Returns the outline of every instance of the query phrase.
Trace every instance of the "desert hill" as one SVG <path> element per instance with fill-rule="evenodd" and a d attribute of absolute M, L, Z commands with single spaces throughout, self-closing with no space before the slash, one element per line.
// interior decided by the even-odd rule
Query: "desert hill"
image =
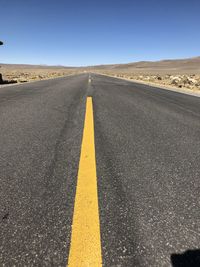
<path fill-rule="evenodd" d="M 175 73 L 179 74 L 180 73 L 200 73 L 200 56 L 196 57 L 184 59 L 178 59 L 155 61 L 143 61 L 124 64 L 118 64 L 100 65 L 84 67 L 57 66 L 39 65 L 17 64 L 6 64 L 0 63 L 3 69 L 18 70 L 23 69 L 23 70 L 27 69 L 28 70 L 32 69 L 36 70 L 39 69 L 48 70 L 46 69 L 53 70 L 82 70 L 110 70 L 118 72 L 120 71 L 127 72 L 137 72 L 143 73 L 141 72 L 150 73 L 157 73 L 162 72 Z"/>

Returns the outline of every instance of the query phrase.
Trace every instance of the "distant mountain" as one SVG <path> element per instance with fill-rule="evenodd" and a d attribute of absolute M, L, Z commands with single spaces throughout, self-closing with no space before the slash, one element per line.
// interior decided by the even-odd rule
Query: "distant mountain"
<path fill-rule="evenodd" d="M 197 69 L 195 68 L 200 68 L 200 57 L 196 57 L 194 58 L 185 59 L 171 60 L 164 60 L 152 62 L 141 62 L 128 64 L 125 66 L 124 64 L 124 67 L 132 68 L 168 68 L 166 69 L 175 68 L 182 68 L 180 69 L 186 68 L 186 69 L 190 68 Z M 118 65 L 117 69 L 119 67 Z"/>
<path fill-rule="evenodd" d="M 151 71 L 154 70 L 154 71 L 158 70 L 160 71 L 165 70 L 165 71 L 169 70 L 192 71 L 192 70 L 196 71 L 200 71 L 200 56 L 198 57 L 183 59 L 164 60 L 158 61 L 144 61 L 124 64 L 103 65 L 90 67 L 88 68 L 103 70 L 101 69 L 117 71 L 119 70 L 128 71 L 134 71 L 147 70 Z"/>
<path fill-rule="evenodd" d="M 67 69 L 72 69 L 75 67 L 62 66 L 56 65 L 58 66 L 41 65 L 37 65 L 25 64 L 10 64 L 0 63 L 0 66 L 5 68 L 14 69 L 64 69 L 62 68 Z"/>
<path fill-rule="evenodd" d="M 124 64 L 119 64 L 101 65 L 84 67 L 80 67 L 58 66 L 37 65 L 19 64 L 0 64 L 2 67 L 12 69 L 67 69 L 74 69 L 92 71 L 97 71 L 130 72 L 135 72 L 144 73 L 142 72 L 151 73 L 160 73 L 158 72 L 164 73 L 164 72 L 168 73 L 175 72 L 179 73 L 180 72 L 200 73 L 200 56 L 198 57 L 189 58 L 183 59 L 178 59 L 155 61 L 143 61 Z"/>

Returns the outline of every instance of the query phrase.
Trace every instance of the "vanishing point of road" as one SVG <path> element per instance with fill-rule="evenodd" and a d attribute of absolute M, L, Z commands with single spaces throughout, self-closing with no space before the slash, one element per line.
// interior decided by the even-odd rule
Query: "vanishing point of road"
<path fill-rule="evenodd" d="M 0 266 L 9 267 L 37 266 L 86 267 L 157 267 L 180 266 L 173 263 L 173 254 L 181 254 L 189 250 L 200 249 L 200 98 L 101 75 L 85 73 L 63 78 L 1 88 L 0 93 Z"/>

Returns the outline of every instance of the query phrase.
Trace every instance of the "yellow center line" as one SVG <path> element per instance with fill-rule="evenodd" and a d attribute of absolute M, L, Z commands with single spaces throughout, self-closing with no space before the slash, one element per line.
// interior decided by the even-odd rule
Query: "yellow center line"
<path fill-rule="evenodd" d="M 74 210 L 72 230 L 71 243 L 68 264 L 69 267 L 102 267 L 102 261 L 101 248 L 100 231 L 99 215 L 98 204 L 97 183 L 96 170 L 95 149 L 94 138 L 94 127 L 93 114 L 92 97 L 87 97 L 85 121 L 79 167 Z"/>

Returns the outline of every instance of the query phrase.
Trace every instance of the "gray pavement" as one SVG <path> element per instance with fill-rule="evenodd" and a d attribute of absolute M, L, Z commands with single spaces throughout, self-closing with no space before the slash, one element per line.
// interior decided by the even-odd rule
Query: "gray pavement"
<path fill-rule="evenodd" d="M 103 266 L 110 267 L 154 266 L 159 267 L 172 266 L 171 255 L 200 248 L 200 144 L 200 98 L 95 74 L 91 74 L 91 84 L 88 86 L 88 73 L 76 76 L 7 87 L 0 89 L 0 242 L 0 266 L 66 266 L 69 251 L 73 210 L 85 110 L 86 96 L 93 96 L 98 187 Z"/>

